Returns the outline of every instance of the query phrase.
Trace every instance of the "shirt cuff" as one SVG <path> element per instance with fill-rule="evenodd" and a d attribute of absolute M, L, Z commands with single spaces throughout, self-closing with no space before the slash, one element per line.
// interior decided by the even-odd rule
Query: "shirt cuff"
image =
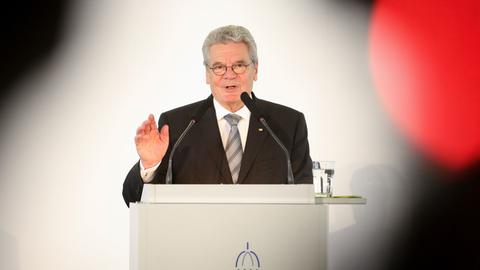
<path fill-rule="evenodd" d="M 160 162 L 158 163 L 154 166 L 150 168 L 146 169 L 145 168 L 142 163 L 141 161 L 139 162 L 140 168 L 140 174 L 142 179 L 144 183 L 148 183 L 152 181 L 153 180 L 155 175 L 155 171 L 159 166 L 162 163 Z"/>

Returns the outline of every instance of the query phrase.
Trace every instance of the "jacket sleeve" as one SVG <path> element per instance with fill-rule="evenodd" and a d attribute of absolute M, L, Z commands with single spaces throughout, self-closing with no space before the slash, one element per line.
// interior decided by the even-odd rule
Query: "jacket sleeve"
<path fill-rule="evenodd" d="M 294 176 L 295 184 L 313 184 L 312 166 L 312 162 L 309 151 L 308 135 L 306 122 L 303 114 L 301 112 L 296 124 L 294 139 L 294 146 L 291 152 L 291 157 L 292 169 Z"/>

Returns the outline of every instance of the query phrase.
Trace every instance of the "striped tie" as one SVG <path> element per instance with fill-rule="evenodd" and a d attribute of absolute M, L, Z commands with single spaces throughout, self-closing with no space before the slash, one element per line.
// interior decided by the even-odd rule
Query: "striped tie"
<path fill-rule="evenodd" d="M 225 149 L 228 162 L 232 177 L 233 182 L 236 183 L 238 179 L 241 163 L 243 153 L 240 135 L 238 129 L 237 125 L 241 117 L 235 114 L 229 114 L 223 117 L 229 124 L 231 128 Z"/>

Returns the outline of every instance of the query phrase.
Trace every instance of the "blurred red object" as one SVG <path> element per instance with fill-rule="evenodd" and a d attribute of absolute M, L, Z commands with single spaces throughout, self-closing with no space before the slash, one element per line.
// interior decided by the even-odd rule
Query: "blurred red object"
<path fill-rule="evenodd" d="M 480 1 L 476 0 L 443 1 L 433 0 L 380 0 L 375 2 L 370 29 L 370 65 L 375 87 L 387 111 L 404 134 L 423 152 L 444 166 L 452 170 L 460 170 L 480 159 Z"/>

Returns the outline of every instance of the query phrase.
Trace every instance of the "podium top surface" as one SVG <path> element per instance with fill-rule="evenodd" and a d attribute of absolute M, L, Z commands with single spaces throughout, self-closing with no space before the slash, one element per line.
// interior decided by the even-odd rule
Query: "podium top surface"
<path fill-rule="evenodd" d="M 350 205 L 357 204 L 365 204 L 367 203 L 367 199 L 362 197 L 337 197 L 333 196 L 335 197 L 316 197 L 315 199 L 315 203 L 318 204 L 335 204 L 333 205 L 344 204 Z"/>
<path fill-rule="evenodd" d="M 290 204 L 315 204 L 315 199 L 313 185 L 304 184 L 302 185 L 207 185 L 203 184 L 197 185 L 156 185 L 146 184 L 143 189 L 141 202 L 146 203 L 267 203 Z"/>
<path fill-rule="evenodd" d="M 365 204 L 365 199 L 361 198 L 319 198 L 315 196 L 314 187 L 310 184 L 288 185 L 207 185 L 203 184 L 199 185 L 163 185 L 145 184 L 142 193 L 141 203 L 172 203 L 223 204 L 326 204 Z"/>

